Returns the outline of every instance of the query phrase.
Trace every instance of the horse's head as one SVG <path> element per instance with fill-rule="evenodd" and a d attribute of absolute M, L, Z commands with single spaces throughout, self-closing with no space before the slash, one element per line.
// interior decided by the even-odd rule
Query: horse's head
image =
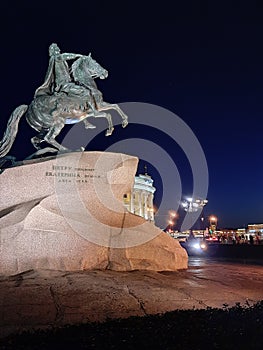
<path fill-rule="evenodd" d="M 73 63 L 72 68 L 72 72 L 74 77 L 76 77 L 81 72 L 82 77 L 83 76 L 88 75 L 94 79 L 95 78 L 105 79 L 108 75 L 108 71 L 105 69 L 91 57 L 91 53 L 87 56 L 83 56 L 81 57 Z"/>

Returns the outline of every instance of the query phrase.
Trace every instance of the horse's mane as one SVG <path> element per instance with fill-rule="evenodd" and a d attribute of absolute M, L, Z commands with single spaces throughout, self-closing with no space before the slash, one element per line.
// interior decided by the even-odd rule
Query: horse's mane
<path fill-rule="evenodd" d="M 71 66 L 70 73 L 72 73 L 73 77 L 75 81 L 81 81 L 83 80 L 83 76 L 82 69 L 81 70 L 80 66 L 84 59 L 88 58 L 86 57 L 81 57 L 76 60 L 75 60 Z"/>

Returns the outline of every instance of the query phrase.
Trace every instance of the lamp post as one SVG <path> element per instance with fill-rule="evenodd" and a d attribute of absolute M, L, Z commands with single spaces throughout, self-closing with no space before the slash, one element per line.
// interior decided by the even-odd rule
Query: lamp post
<path fill-rule="evenodd" d="M 171 233 L 172 229 L 172 227 L 174 223 L 172 220 L 170 220 L 168 221 L 169 227 L 169 233 Z"/>
<path fill-rule="evenodd" d="M 196 212 L 201 209 L 202 210 L 204 206 L 208 203 L 208 200 L 204 199 L 198 199 L 190 198 L 186 198 L 181 204 L 185 211 L 188 213 L 192 214 Z M 191 232 L 193 224 L 194 224 L 192 220 L 191 219 L 190 235 L 191 233 Z"/>
<path fill-rule="evenodd" d="M 177 218 L 177 213 L 173 211 L 169 211 L 169 218 L 168 222 L 169 226 L 169 232 L 173 231 L 172 230 L 172 226 L 173 227 L 175 223 L 174 220 L 175 219 Z"/>
<path fill-rule="evenodd" d="M 216 231 L 217 225 L 218 220 L 216 216 L 212 215 L 210 216 L 209 217 L 209 231 L 210 229 L 212 234 L 213 233 Z"/>

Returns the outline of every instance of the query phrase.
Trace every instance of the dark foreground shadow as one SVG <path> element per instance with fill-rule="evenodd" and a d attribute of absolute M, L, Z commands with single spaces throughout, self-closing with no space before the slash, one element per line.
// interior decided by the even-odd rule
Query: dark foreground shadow
<path fill-rule="evenodd" d="M 262 349 L 263 343 L 263 301 L 251 306 L 242 307 L 237 303 L 235 307 L 229 308 L 225 304 L 223 309 L 189 310 L 179 310 L 159 315 L 113 320 L 102 323 L 93 323 L 74 326 L 69 326 L 42 331 L 29 332 L 11 336 L 0 341 L 0 349 L 97 349 L 174 349 L 178 350 L 183 349 L 234 349 L 245 350 Z"/>

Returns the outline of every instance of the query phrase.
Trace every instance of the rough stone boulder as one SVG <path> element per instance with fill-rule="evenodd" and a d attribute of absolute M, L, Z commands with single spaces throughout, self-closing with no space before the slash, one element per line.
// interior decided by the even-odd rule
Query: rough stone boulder
<path fill-rule="evenodd" d="M 186 251 L 177 242 L 151 223 L 146 221 L 142 218 L 128 212 L 123 205 L 123 195 L 131 190 L 139 159 L 125 154 L 105 152 L 76 152 L 38 160 L 24 161 L 21 165 L 5 169 L 0 176 L 1 197 L 0 202 L 0 274 L 15 274 L 31 269 L 39 269 L 64 270 L 70 271 L 88 269 L 107 269 L 119 271 L 144 270 L 174 270 L 187 268 L 188 259 Z"/>

